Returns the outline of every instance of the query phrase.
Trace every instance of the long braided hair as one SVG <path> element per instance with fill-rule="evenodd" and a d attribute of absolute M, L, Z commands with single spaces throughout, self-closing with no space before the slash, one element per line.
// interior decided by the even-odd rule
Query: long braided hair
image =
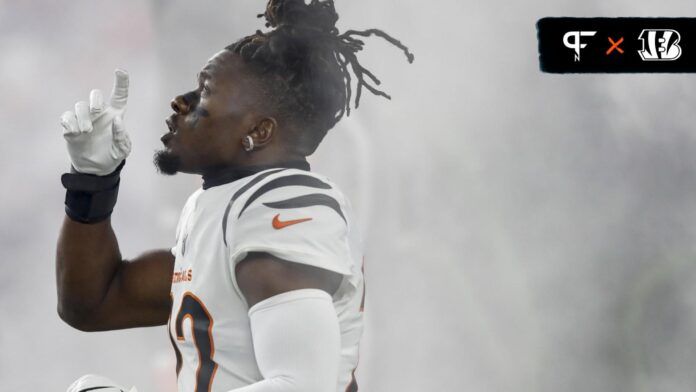
<path fill-rule="evenodd" d="M 291 123 L 296 131 L 290 135 L 291 146 L 304 155 L 312 154 L 328 131 L 345 115 L 350 115 L 352 99 L 357 109 L 364 88 L 375 95 L 391 99 L 389 95 L 375 87 L 381 84 L 380 80 L 371 72 L 360 64 L 356 55 L 365 47 L 362 38 L 373 36 L 381 37 L 403 51 L 411 64 L 415 58 L 406 46 L 381 30 L 373 29 L 361 31 L 349 30 L 341 34 L 335 26 L 339 18 L 332 0 L 311 0 L 308 4 L 303 0 L 269 0 L 265 13 L 257 16 L 266 18 L 266 26 L 273 29 L 268 32 L 258 31 L 225 48 L 240 55 L 257 75 L 262 86 L 264 101 L 271 104 L 280 119 Z M 352 89 L 353 77 L 356 81 L 356 93 Z"/>

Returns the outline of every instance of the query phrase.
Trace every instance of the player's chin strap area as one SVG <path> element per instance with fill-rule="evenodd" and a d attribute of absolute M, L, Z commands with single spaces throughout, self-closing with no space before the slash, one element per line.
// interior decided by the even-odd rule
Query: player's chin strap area
<path fill-rule="evenodd" d="M 235 389 L 229 392 L 320 392 L 335 391 L 337 387 L 340 352 L 340 331 L 338 319 L 329 293 L 316 289 L 302 289 L 279 294 L 256 304 L 249 311 L 254 351 L 258 366 L 264 380 L 245 387 Z"/>
<path fill-rule="evenodd" d="M 109 218 L 116 204 L 120 180 L 120 173 L 125 163 L 124 159 L 115 171 L 110 174 L 105 176 L 101 176 L 79 173 L 73 168 L 71 173 L 62 174 L 61 181 L 66 190 L 65 207 L 66 214 L 73 220 L 83 223 L 91 224 L 99 222 Z"/>

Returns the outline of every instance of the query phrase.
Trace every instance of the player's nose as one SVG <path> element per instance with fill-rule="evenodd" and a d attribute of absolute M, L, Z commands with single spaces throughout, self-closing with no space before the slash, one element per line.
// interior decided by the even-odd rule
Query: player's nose
<path fill-rule="evenodd" d="M 185 114 L 189 112 L 190 110 L 190 105 L 187 101 L 184 96 L 180 95 L 179 95 L 172 100 L 170 104 L 173 111 L 178 114 Z"/>

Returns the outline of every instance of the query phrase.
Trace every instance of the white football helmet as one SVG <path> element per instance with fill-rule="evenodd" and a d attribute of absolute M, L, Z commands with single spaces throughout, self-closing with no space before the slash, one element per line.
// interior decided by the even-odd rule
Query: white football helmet
<path fill-rule="evenodd" d="M 108 378 L 96 375 L 86 375 L 81 377 L 72 384 L 70 386 L 66 392 L 136 392 L 138 390 L 134 387 L 129 390 L 127 390 Z"/>

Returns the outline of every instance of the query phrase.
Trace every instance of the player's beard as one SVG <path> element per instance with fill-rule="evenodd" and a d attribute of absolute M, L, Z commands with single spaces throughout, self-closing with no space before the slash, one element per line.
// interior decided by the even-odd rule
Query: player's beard
<path fill-rule="evenodd" d="M 153 160 L 155 165 L 157 169 L 161 174 L 168 175 L 175 175 L 179 170 L 181 165 L 181 161 L 179 157 L 171 152 L 167 150 L 160 150 L 155 152 Z"/>

